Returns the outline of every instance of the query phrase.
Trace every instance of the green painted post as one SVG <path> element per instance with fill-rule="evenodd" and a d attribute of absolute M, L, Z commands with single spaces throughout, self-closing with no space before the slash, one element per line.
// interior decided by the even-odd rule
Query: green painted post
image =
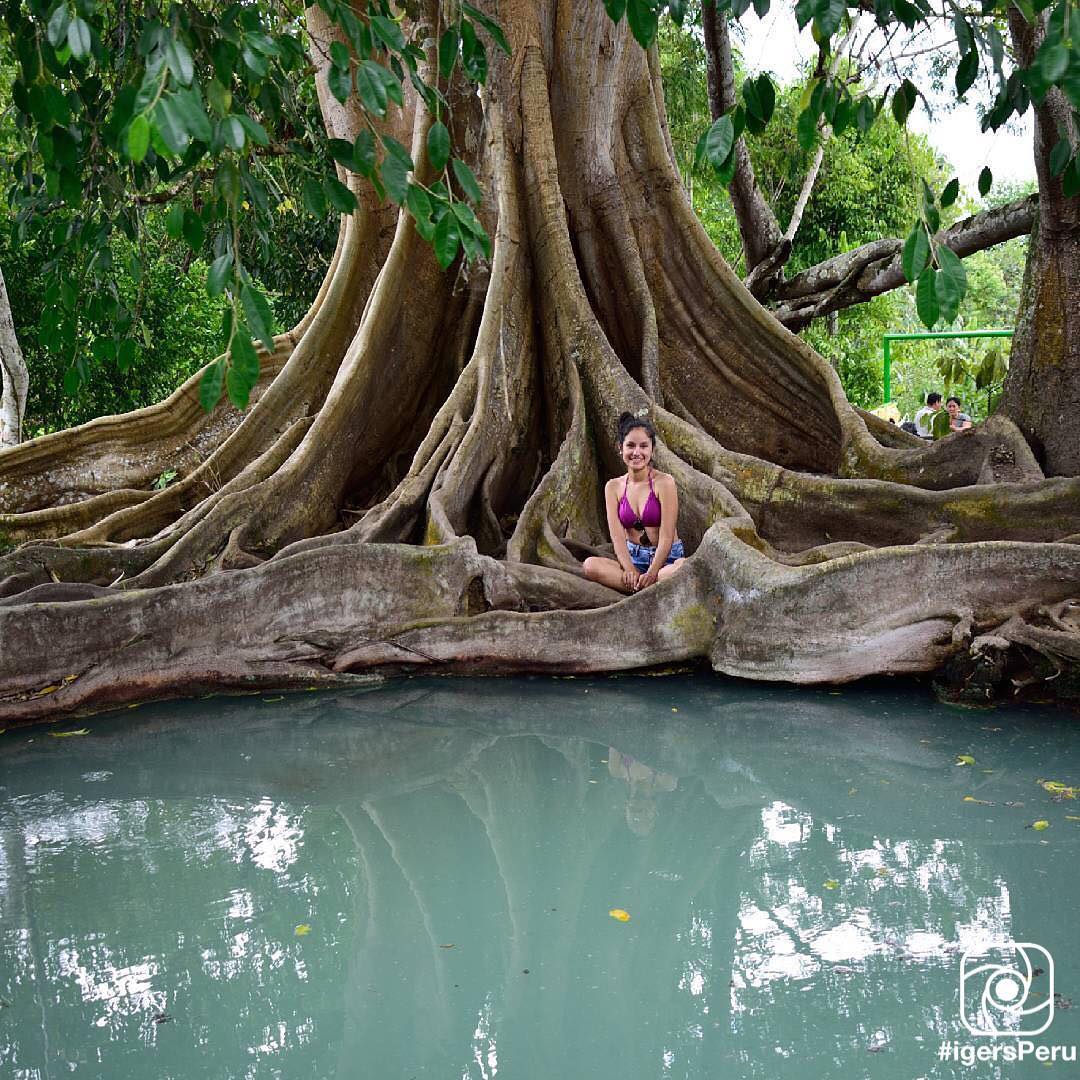
<path fill-rule="evenodd" d="M 992 329 L 988 330 L 927 332 L 887 334 L 882 336 L 883 354 L 883 405 L 891 402 L 891 343 L 895 341 L 904 341 L 938 339 L 974 338 L 987 337 L 993 338 L 1010 337 L 1015 332 L 1011 329 Z"/>

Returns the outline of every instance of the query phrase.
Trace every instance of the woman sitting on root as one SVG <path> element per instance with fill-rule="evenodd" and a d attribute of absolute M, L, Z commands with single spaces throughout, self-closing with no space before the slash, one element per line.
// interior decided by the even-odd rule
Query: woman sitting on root
<path fill-rule="evenodd" d="M 615 477 L 605 484 L 605 500 L 609 530 L 617 559 L 590 557 L 584 563 L 585 577 L 614 589 L 631 593 L 647 587 L 675 572 L 684 559 L 684 547 L 676 532 L 678 505 L 677 487 L 671 475 L 654 470 L 651 463 L 656 441 L 655 430 L 649 421 L 624 412 L 618 422 L 618 446 L 627 470 L 625 477 Z"/>

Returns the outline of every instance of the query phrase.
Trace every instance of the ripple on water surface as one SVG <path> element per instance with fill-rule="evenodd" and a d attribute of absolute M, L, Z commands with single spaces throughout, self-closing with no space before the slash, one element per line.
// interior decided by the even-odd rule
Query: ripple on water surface
<path fill-rule="evenodd" d="M 108 1078 L 495 1078 L 817 1078 L 1077 1075 L 1072 1062 L 964 1065 L 939 1059 L 940 1043 L 996 1045 L 1055 1008 L 1052 1024 L 1033 1044 L 1080 1044 L 1080 978 L 1075 909 L 1080 867 L 1080 717 L 1035 708 L 976 712 L 951 709 L 889 683 L 834 692 L 748 685 L 703 676 L 656 679 L 417 680 L 365 692 L 180 702 L 82 721 L 88 736 L 53 740 L 43 728 L 0 737 L 0 1075 L 37 1080 L 68 1075 Z M 1036 943 L 1046 954 L 1020 988 L 1029 1018 L 989 1002 L 1007 1035 L 988 1041 L 967 1033 L 960 1017 L 961 956 L 1022 967 L 1012 941 Z M 981 1002 L 986 974 L 965 981 L 965 1002 Z"/>

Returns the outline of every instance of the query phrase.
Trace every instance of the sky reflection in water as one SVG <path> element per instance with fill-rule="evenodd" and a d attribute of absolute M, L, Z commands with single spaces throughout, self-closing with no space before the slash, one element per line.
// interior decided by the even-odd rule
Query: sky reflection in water
<path fill-rule="evenodd" d="M 952 710 L 884 685 L 835 693 L 737 685 L 703 676 L 671 679 L 414 681 L 367 693 L 176 703 L 86 722 L 90 736 L 56 740 L 40 729 L 0 740 L 0 1075 L 14 1077 L 193 1077 L 680 1078 L 1047 1076 L 1047 1065 L 980 1066 L 979 1072 L 936 1060 L 941 1039 L 971 1041 L 958 1017 L 960 952 L 1024 939 L 1044 945 L 1056 959 L 1057 1019 L 1040 1042 L 1080 1043 L 1080 974 L 1075 935 L 1080 800 L 1055 802 L 1037 780 L 1080 784 L 1078 718 L 1035 709 L 980 713 Z"/>

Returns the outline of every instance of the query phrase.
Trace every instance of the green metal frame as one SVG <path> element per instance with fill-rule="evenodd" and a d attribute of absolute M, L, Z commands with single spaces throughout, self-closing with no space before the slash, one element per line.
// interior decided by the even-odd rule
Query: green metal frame
<path fill-rule="evenodd" d="M 988 329 L 990 330 L 926 332 L 887 334 L 882 336 L 883 354 L 883 403 L 888 404 L 891 400 L 891 343 L 895 341 L 905 341 L 935 339 L 975 338 L 988 337 L 993 338 L 1010 337 L 1015 333 L 1012 329 Z"/>

